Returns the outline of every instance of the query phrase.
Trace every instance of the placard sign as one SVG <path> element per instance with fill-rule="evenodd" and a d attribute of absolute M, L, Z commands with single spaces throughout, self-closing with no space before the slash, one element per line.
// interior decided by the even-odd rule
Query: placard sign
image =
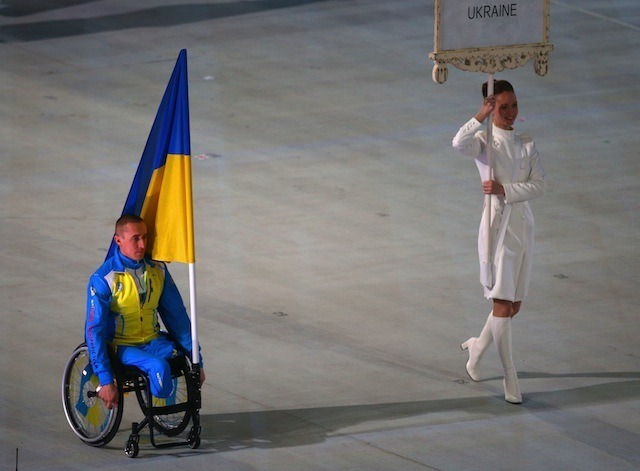
<path fill-rule="evenodd" d="M 447 77 L 446 63 L 450 63 L 462 70 L 492 73 L 508 68 L 519 67 L 535 57 L 535 71 L 540 75 L 546 74 L 548 65 L 548 54 L 553 48 L 548 39 L 549 0 L 514 0 L 508 1 L 474 0 L 435 0 L 434 25 L 434 50 L 429 56 L 435 63 L 432 79 L 439 83 L 443 83 Z"/>

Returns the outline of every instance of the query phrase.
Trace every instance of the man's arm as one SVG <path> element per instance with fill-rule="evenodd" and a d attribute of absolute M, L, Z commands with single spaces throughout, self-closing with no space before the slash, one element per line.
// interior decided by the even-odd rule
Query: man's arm
<path fill-rule="evenodd" d="M 164 324 L 172 337 L 186 353 L 190 353 L 192 349 L 191 328 L 191 324 L 183 300 L 175 283 L 168 270 L 165 270 L 165 277 L 163 289 L 158 308 Z"/>
<path fill-rule="evenodd" d="M 158 309 L 164 324 L 172 337 L 189 356 L 192 352 L 191 323 L 179 291 L 169 272 L 165 269 L 165 278 L 163 290 Z M 200 355 L 200 387 L 205 382 L 205 374 L 202 357 Z"/>
<path fill-rule="evenodd" d="M 94 372 L 99 377 L 100 387 L 98 394 L 105 402 L 110 410 L 118 400 L 118 394 L 114 381 L 113 374 L 107 348 L 107 329 L 109 318 L 109 306 L 111 293 L 108 286 L 102 278 L 94 274 L 90 279 L 87 290 L 87 303 L 85 327 L 85 338 Z"/>

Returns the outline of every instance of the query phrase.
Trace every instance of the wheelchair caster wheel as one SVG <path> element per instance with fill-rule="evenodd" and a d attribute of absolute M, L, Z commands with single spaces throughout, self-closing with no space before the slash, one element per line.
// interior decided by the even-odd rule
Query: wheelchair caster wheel
<path fill-rule="evenodd" d="M 198 449 L 201 443 L 201 439 L 199 435 L 190 433 L 188 437 L 187 438 L 187 442 L 188 446 L 192 449 Z"/>
<path fill-rule="evenodd" d="M 139 446 L 137 442 L 133 440 L 129 439 L 126 444 L 125 447 L 125 454 L 130 458 L 136 458 L 139 452 Z"/>

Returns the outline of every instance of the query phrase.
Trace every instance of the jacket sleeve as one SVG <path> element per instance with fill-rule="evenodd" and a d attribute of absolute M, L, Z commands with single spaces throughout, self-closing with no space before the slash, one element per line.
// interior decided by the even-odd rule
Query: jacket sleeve
<path fill-rule="evenodd" d="M 98 377 L 101 385 L 105 385 L 113 383 L 114 379 L 107 347 L 107 326 L 109 321 L 111 292 L 106 282 L 95 273 L 90 279 L 87 290 L 87 303 L 85 327 L 85 340 L 87 344 L 91 362 L 95 373 Z"/>
<path fill-rule="evenodd" d="M 524 137 L 523 148 L 522 150 L 523 154 L 528 155 L 528 174 L 523 181 L 503 184 L 507 203 L 517 203 L 531 200 L 544 195 L 546 188 L 545 172 L 540 160 L 538 152 L 534 142 L 530 138 Z"/>
<path fill-rule="evenodd" d="M 168 270 L 169 269 L 165 269 L 165 277 L 163 289 L 158 308 L 159 313 L 166 328 L 171 336 L 185 352 L 190 355 L 192 352 L 191 323 L 179 291 L 175 283 Z"/>
<path fill-rule="evenodd" d="M 478 137 L 482 127 L 482 123 L 473 118 L 461 127 L 452 140 L 452 146 L 466 156 L 473 158 L 479 158 L 483 152 L 484 142 Z"/>

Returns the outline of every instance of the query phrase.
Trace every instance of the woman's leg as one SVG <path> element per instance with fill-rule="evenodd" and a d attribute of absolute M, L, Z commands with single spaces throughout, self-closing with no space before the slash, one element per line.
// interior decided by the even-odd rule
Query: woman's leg
<path fill-rule="evenodd" d="M 468 349 L 469 353 L 469 359 L 466 365 L 466 370 L 470 378 L 474 381 L 479 381 L 480 378 L 478 370 L 480 360 L 487 349 L 493 341 L 493 338 L 491 328 L 491 319 L 493 312 L 493 310 L 488 316 L 485 324 L 479 336 L 470 338 L 460 346 L 463 351 L 464 350 Z"/>
<path fill-rule="evenodd" d="M 493 299 L 493 313 L 495 317 L 512 317 L 516 315 L 519 311 L 521 306 L 521 301 L 515 302 L 510 301 L 506 300 L 497 299 Z"/>
<path fill-rule="evenodd" d="M 522 402 L 517 373 L 513 364 L 512 353 L 512 344 L 511 319 L 519 311 L 521 302 L 514 303 L 509 301 L 494 299 L 494 314 L 492 318 L 491 327 L 493 338 L 496 344 L 501 361 L 503 366 L 504 378 L 503 384 L 505 393 L 505 400 L 511 403 L 518 404 Z"/>

